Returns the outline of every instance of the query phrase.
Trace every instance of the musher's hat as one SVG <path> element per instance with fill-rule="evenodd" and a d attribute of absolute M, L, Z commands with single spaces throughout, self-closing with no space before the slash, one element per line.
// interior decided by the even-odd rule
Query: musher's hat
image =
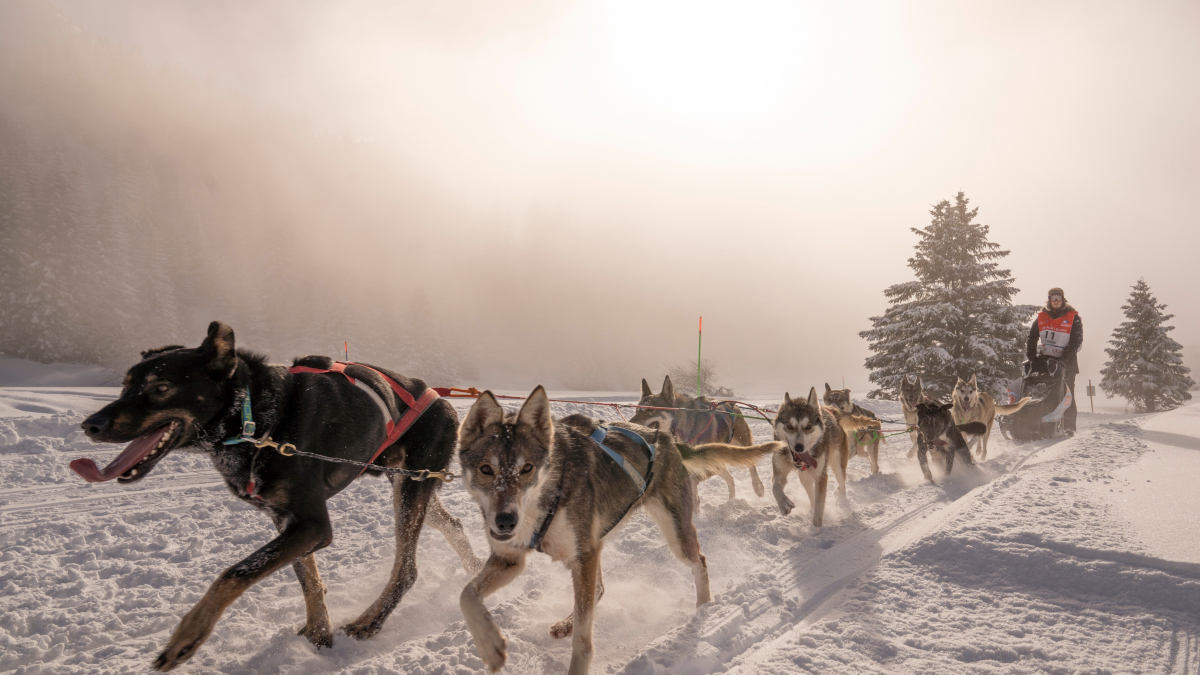
<path fill-rule="evenodd" d="M 1058 295 L 1057 296 L 1061 297 L 1064 304 L 1067 302 L 1063 289 L 1059 287 L 1054 287 L 1049 290 L 1047 296 L 1048 301 L 1052 296 Z"/>

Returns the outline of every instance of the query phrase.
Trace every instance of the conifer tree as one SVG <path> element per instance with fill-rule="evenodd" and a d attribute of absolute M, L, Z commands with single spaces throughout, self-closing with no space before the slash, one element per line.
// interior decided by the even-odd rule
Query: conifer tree
<path fill-rule="evenodd" d="M 958 377 L 967 379 L 976 374 L 981 391 L 993 391 L 1019 371 L 1029 319 L 1037 307 L 1030 305 L 1013 305 L 1011 299 L 1017 292 L 1009 269 L 1000 269 L 996 261 L 1010 254 L 988 239 L 989 226 L 974 222 L 979 208 L 968 209 L 969 200 L 959 191 L 953 204 L 946 199 L 932 207 L 930 226 L 911 229 L 919 238 L 914 256 L 907 261 L 918 279 L 894 285 L 883 291 L 891 304 L 881 316 L 871 317 L 873 328 L 860 333 L 874 353 L 864 363 L 871 372 L 869 379 L 879 387 L 868 393 L 871 398 L 896 398 L 903 377 L 908 373 L 921 374 L 926 394 L 934 398 L 948 398 Z"/>
<path fill-rule="evenodd" d="M 1175 408 L 1191 398 L 1188 390 L 1196 384 L 1189 375 L 1190 369 L 1183 365 L 1180 344 L 1166 334 L 1175 328 L 1164 324 L 1175 316 L 1162 313 L 1167 306 L 1158 302 L 1142 278 L 1133 287 L 1129 301 L 1122 307 L 1128 320 L 1115 329 L 1109 343 L 1114 347 L 1104 349 L 1111 359 L 1102 370 L 1101 388 L 1107 393 L 1125 398 L 1140 412 L 1153 412 Z"/>

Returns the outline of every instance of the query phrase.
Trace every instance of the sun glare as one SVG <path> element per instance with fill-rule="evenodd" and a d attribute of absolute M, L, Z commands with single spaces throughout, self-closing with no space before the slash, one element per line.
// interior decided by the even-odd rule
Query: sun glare
<path fill-rule="evenodd" d="M 836 84 L 840 71 L 839 24 L 837 15 L 819 16 L 795 3 L 769 0 L 742 3 L 617 0 L 601 7 L 591 65 L 597 105 L 631 121 L 726 139 L 752 138 L 765 132 L 778 131 L 798 102 L 818 100 Z"/>

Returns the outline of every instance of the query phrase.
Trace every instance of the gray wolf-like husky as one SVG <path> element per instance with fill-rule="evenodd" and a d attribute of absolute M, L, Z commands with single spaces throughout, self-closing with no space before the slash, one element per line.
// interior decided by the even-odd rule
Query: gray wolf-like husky
<path fill-rule="evenodd" d="M 857 454 L 867 456 L 870 461 L 872 475 L 879 473 L 878 453 L 880 444 L 886 442 L 881 432 L 881 424 L 877 421 L 875 425 L 866 429 L 856 431 L 851 434 L 852 449 L 855 449 Z M 843 413 L 878 419 L 875 413 L 852 402 L 849 389 L 834 390 L 825 382 L 825 393 L 823 397 L 823 404 L 839 409 Z"/>
<path fill-rule="evenodd" d="M 917 427 L 918 419 L 917 406 L 922 403 L 930 403 L 930 399 L 924 395 L 922 381 L 920 375 L 904 375 L 901 383 L 900 392 L 900 398 L 905 421 L 912 444 L 906 458 L 912 459 L 918 452 L 918 434 Z"/>
<path fill-rule="evenodd" d="M 996 415 L 1004 416 L 1019 412 L 1032 398 L 1026 396 L 1015 404 L 997 406 L 989 393 L 979 391 L 976 377 L 974 373 L 969 383 L 958 378 L 952 394 L 954 421 L 959 424 L 965 424 L 971 422 L 982 422 L 986 427 L 986 432 L 972 439 L 981 461 L 986 459 L 988 443 Z"/>
<path fill-rule="evenodd" d="M 772 442 L 752 449 L 715 443 L 696 447 L 678 446 L 670 433 L 632 424 L 610 423 L 606 428 L 591 418 L 575 414 L 553 422 L 545 390 L 539 385 L 517 413 L 507 415 L 490 392 L 483 393 L 464 418 L 458 435 L 464 484 L 482 511 L 491 553 L 482 570 L 465 587 L 459 600 L 467 626 L 483 661 L 492 673 L 500 669 L 507 659 L 506 640 L 482 601 L 521 574 L 529 551 L 537 549 L 566 564 L 573 575 L 574 613 L 550 628 L 552 637 L 573 636 L 569 674 L 586 674 L 593 656 L 593 607 L 604 592 L 599 561 L 604 539 L 638 505 L 643 505 L 662 532 L 672 553 L 691 568 L 696 584 L 697 607 L 710 600 L 708 572 L 692 520 L 696 506 L 685 464 L 732 452 L 770 454 L 782 444 Z"/>
<path fill-rule="evenodd" d="M 930 449 L 935 450 L 944 459 L 946 475 L 951 473 L 956 455 L 960 456 L 963 462 L 969 465 L 974 465 L 966 436 L 973 437 L 983 434 L 987 428 L 982 422 L 973 422 L 959 425 L 954 423 L 951 410 L 954 404 L 922 403 L 917 406 L 919 441 L 918 460 L 925 478 L 929 483 L 933 480 L 928 464 L 927 454 Z"/>
<path fill-rule="evenodd" d="M 828 469 L 832 466 L 839 482 L 839 493 L 844 497 L 850 438 L 848 432 L 868 428 L 879 421 L 867 417 L 843 413 L 840 409 L 820 405 L 814 386 L 806 399 L 791 399 L 787 392 L 773 424 L 775 440 L 784 442 L 784 446 L 773 457 L 773 493 L 783 514 L 788 515 L 795 506 L 783 491 L 791 470 L 796 470 L 812 505 L 812 526 L 822 527 L 828 480 Z"/>
<path fill-rule="evenodd" d="M 685 410 L 657 410 L 640 408 L 630 422 L 656 429 L 669 430 L 681 441 L 688 444 L 696 444 L 717 442 L 740 446 L 753 445 L 752 434 L 747 422 L 732 404 L 719 404 L 714 408 L 715 401 L 707 396 L 695 397 L 675 391 L 668 375 L 659 394 L 654 394 L 645 379 L 642 380 L 642 394 L 638 405 L 665 408 L 681 408 Z M 733 478 L 728 470 L 728 466 L 745 466 L 749 468 L 753 488 L 757 496 L 764 496 L 765 490 L 755 464 L 758 455 L 730 455 L 727 464 L 712 464 L 702 471 L 692 475 L 696 483 L 718 475 L 727 483 L 729 499 L 735 499 L 736 493 Z"/>

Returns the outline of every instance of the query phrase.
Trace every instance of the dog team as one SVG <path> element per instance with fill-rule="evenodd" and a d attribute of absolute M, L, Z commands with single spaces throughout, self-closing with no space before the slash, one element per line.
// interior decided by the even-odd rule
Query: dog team
<path fill-rule="evenodd" d="M 91 459 L 75 459 L 70 467 L 91 483 L 115 478 L 123 484 L 141 480 L 172 450 L 207 454 L 233 494 L 267 513 L 279 535 L 221 575 L 182 620 L 152 667 L 165 672 L 188 660 L 207 639 L 224 611 L 252 585 L 290 563 L 301 586 L 307 618 L 299 633 L 319 648 L 332 646 L 333 637 L 315 552 L 333 542 L 327 501 L 363 474 L 386 475 L 393 487 L 395 561 L 381 596 L 342 631 L 358 640 L 374 636 L 417 578 L 416 543 L 426 521 L 445 536 L 472 577 L 462 592 L 459 605 L 480 656 L 491 673 L 503 667 L 507 657 L 506 640 L 482 601 L 520 575 L 530 551 L 540 551 L 570 568 L 574 590 L 573 613 L 549 628 L 555 638 L 573 637 L 569 674 L 583 675 L 591 664 L 594 608 L 604 591 L 599 559 L 605 538 L 641 506 L 658 526 L 671 552 L 693 572 L 697 607 L 710 601 L 707 565 L 693 523 L 702 479 L 722 477 L 735 497 L 731 468 L 748 467 L 756 495 L 766 494 L 755 465 L 763 456 L 771 455 L 774 497 L 784 515 L 795 507 L 783 490 L 793 471 L 810 499 L 813 527 L 822 527 L 830 468 L 844 497 L 849 456 L 866 454 L 873 474 L 879 472 L 880 419 L 851 402 L 849 389 L 827 389 L 821 402 L 814 386 L 804 398 L 785 396 L 773 423 L 774 441 L 753 445 L 749 425 L 733 406 L 675 391 L 669 377 L 656 395 L 643 379 L 640 407 L 630 422 L 604 422 L 577 414 L 552 420 L 549 397 L 538 385 L 517 412 L 506 412 L 490 392 L 482 393 L 459 425 L 455 409 L 422 381 L 380 368 L 316 356 L 297 359 L 291 367 L 268 364 L 264 356 L 236 347 L 232 328 L 214 320 L 199 348 L 172 345 L 147 351 L 127 372 L 118 398 L 82 422 L 86 435 L 96 441 L 129 445 L 101 471 Z M 972 381 L 958 381 L 950 404 L 933 403 L 923 395 L 920 377 L 908 376 L 901 385 L 901 404 L 922 472 L 931 481 L 927 453 L 942 457 L 949 475 L 956 455 L 970 465 L 972 443 L 983 459 L 995 416 L 1016 413 L 1028 400 L 1000 407 Z M 491 555 L 482 563 L 476 558 L 459 520 L 445 510 L 435 491 L 457 448 L 464 486 L 481 509 Z"/>

